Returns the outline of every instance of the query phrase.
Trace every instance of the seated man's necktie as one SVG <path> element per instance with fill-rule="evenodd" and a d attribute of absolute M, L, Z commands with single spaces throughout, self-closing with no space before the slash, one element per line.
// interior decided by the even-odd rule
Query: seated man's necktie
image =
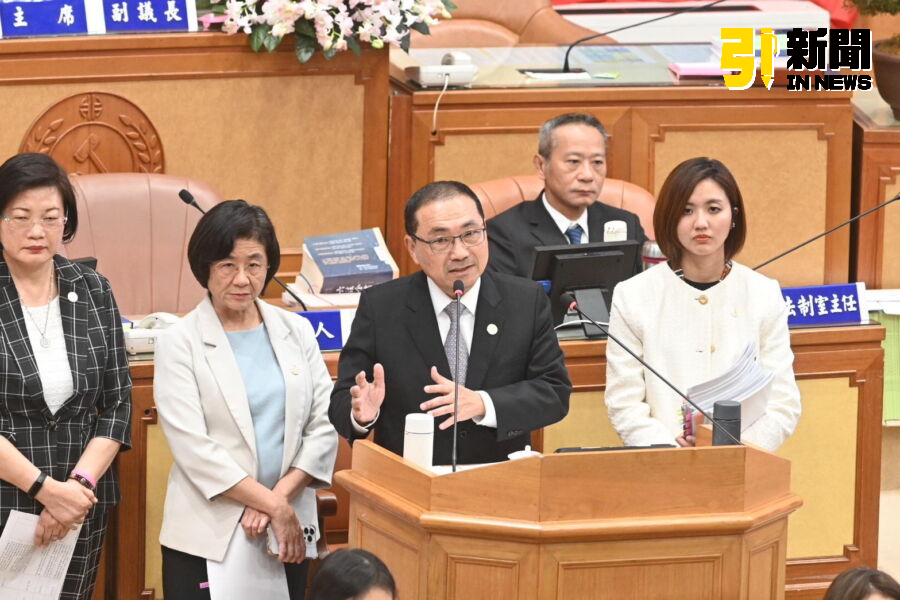
<path fill-rule="evenodd" d="M 570 244 L 578 244 L 582 243 L 582 239 L 583 231 L 582 227 L 576 223 L 571 226 L 566 230 L 565 235 L 568 237 Z"/>

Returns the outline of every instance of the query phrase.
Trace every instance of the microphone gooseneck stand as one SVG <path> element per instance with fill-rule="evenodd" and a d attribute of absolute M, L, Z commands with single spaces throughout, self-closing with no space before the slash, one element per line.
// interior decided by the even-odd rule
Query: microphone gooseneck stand
<path fill-rule="evenodd" d="M 563 301 L 569 305 L 570 309 L 576 309 L 581 316 L 589 321 L 604 332 L 607 336 L 622 348 L 682 398 L 691 406 L 706 418 L 710 422 L 714 429 L 721 432 L 737 445 L 742 445 L 739 439 L 728 430 L 712 416 L 702 409 L 684 393 L 676 387 L 634 352 L 625 344 L 610 333 L 608 329 L 593 319 L 582 311 L 575 300 L 574 295 L 570 292 L 565 292 L 561 297 Z"/>
<path fill-rule="evenodd" d="M 459 359 L 461 304 L 461 297 L 464 293 L 464 283 L 460 280 L 453 281 L 453 291 L 456 313 L 455 361 L 454 372 L 454 395 L 453 416 L 454 420 L 453 429 L 452 454 L 452 472 L 457 472 L 457 451 L 458 429 L 458 407 L 459 385 Z"/>
<path fill-rule="evenodd" d="M 191 193 L 187 189 L 183 189 L 178 192 L 179 198 L 186 204 L 192 206 L 198 210 L 203 214 L 207 212 L 201 208 Z M 273 276 L 272 279 L 274 281 L 286 291 L 294 300 L 298 302 L 303 311 L 308 311 L 308 308 L 301 298 L 277 277 Z"/>

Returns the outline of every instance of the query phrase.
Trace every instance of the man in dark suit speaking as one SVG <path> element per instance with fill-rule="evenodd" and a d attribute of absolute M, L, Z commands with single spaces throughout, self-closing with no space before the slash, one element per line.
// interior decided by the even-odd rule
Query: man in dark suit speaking
<path fill-rule="evenodd" d="M 613 221 L 624 221 L 627 239 L 643 242 L 647 239 L 636 214 L 604 204 L 598 200 L 606 177 L 607 134 L 601 123 L 593 115 L 572 113 L 561 115 L 544 123 L 540 132 L 538 152 L 534 158 L 534 164 L 546 187 L 536 200 L 523 202 L 496 216 L 487 223 L 490 243 L 490 270 L 530 278 L 535 246 L 603 242 L 606 223 Z M 635 263 L 635 274 L 640 270 L 640 255 Z"/>
<path fill-rule="evenodd" d="M 414 193 L 405 208 L 405 246 L 422 271 L 363 291 L 350 334 L 339 359 L 338 378 L 331 397 L 329 416 L 339 434 L 349 439 L 365 437 L 373 427 L 375 443 L 402 455 L 405 417 L 408 413 L 427 412 L 435 417 L 434 465 L 451 463 L 454 365 L 456 336 L 453 284 L 458 279 L 465 285 L 459 325 L 459 464 L 506 460 L 508 453 L 525 448 L 530 432 L 560 420 L 567 414 L 571 386 L 551 320 L 549 299 L 538 284 L 508 275 L 484 273 L 489 257 L 483 210 L 473 191 L 459 182 L 434 182 Z"/>

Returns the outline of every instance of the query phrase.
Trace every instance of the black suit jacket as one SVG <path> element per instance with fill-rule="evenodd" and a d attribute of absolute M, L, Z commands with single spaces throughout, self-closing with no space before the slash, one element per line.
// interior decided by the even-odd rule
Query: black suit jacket
<path fill-rule="evenodd" d="M 462 464 L 505 460 L 508 453 L 525 448 L 531 431 L 561 420 L 567 414 L 571 388 L 562 353 L 552 326 L 548 297 L 536 283 L 500 274 L 485 273 L 482 277 L 475 318 L 475 325 L 465 385 L 468 389 L 486 391 L 491 397 L 496 410 L 498 429 L 481 426 L 470 420 L 459 423 L 458 461 Z M 419 404 L 432 396 L 424 394 L 423 387 L 432 384 L 430 369 L 434 364 L 442 375 L 449 377 L 450 371 L 424 273 L 418 273 L 364 290 L 347 342 L 340 355 L 337 381 L 332 393 L 329 416 L 339 434 L 351 440 L 359 437 L 350 422 L 351 403 L 349 390 L 357 373 L 364 370 L 371 381 L 373 364 L 381 363 L 385 370 L 386 396 L 374 429 L 375 443 L 402 455 L 405 415 L 420 412 Z M 437 426 L 445 417 L 435 419 L 434 464 L 450 464 L 453 428 L 441 432 Z M 493 336 L 488 331 L 488 324 L 496 325 L 497 331 Z"/>
<path fill-rule="evenodd" d="M 535 246 L 568 244 L 569 240 L 559 229 L 544 206 L 540 194 L 536 200 L 523 202 L 490 219 L 487 223 L 488 237 L 490 245 L 489 269 L 495 272 L 506 273 L 530 278 Z M 599 201 L 587 208 L 589 242 L 603 242 L 605 222 L 616 220 L 626 221 L 628 239 L 644 243 L 647 239 L 637 215 L 631 212 L 604 204 Z M 641 272 L 640 251 L 635 266 L 635 273 Z"/>

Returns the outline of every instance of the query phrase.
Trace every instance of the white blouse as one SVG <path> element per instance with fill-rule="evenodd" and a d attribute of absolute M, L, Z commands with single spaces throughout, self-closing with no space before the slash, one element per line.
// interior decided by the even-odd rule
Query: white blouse
<path fill-rule="evenodd" d="M 618 285 L 614 291 L 609 330 L 682 391 L 721 373 L 733 364 L 750 341 L 756 345 L 761 368 L 775 373 L 765 415 L 743 432 L 742 439 L 769 450 L 776 450 L 794 430 L 801 412 L 800 396 L 792 368 L 793 361 L 785 306 L 778 282 L 737 263 L 724 280 L 704 291 L 692 287 L 677 276 L 666 263 L 662 263 Z M 655 443 L 673 443 L 682 431 L 680 412 L 682 399 L 614 342 L 607 343 L 607 381 L 605 399 L 612 424 L 626 445 L 647 445 Z"/>
<path fill-rule="evenodd" d="M 58 295 L 48 305 L 37 307 L 28 307 L 22 305 L 27 331 L 40 376 L 45 402 L 53 414 L 74 394 L 74 388 L 71 370 L 68 359 L 62 322 Z M 43 325 L 46 320 L 47 326 L 43 337 L 37 324 Z M 41 344 L 42 336 L 49 344 L 46 348 Z"/>

